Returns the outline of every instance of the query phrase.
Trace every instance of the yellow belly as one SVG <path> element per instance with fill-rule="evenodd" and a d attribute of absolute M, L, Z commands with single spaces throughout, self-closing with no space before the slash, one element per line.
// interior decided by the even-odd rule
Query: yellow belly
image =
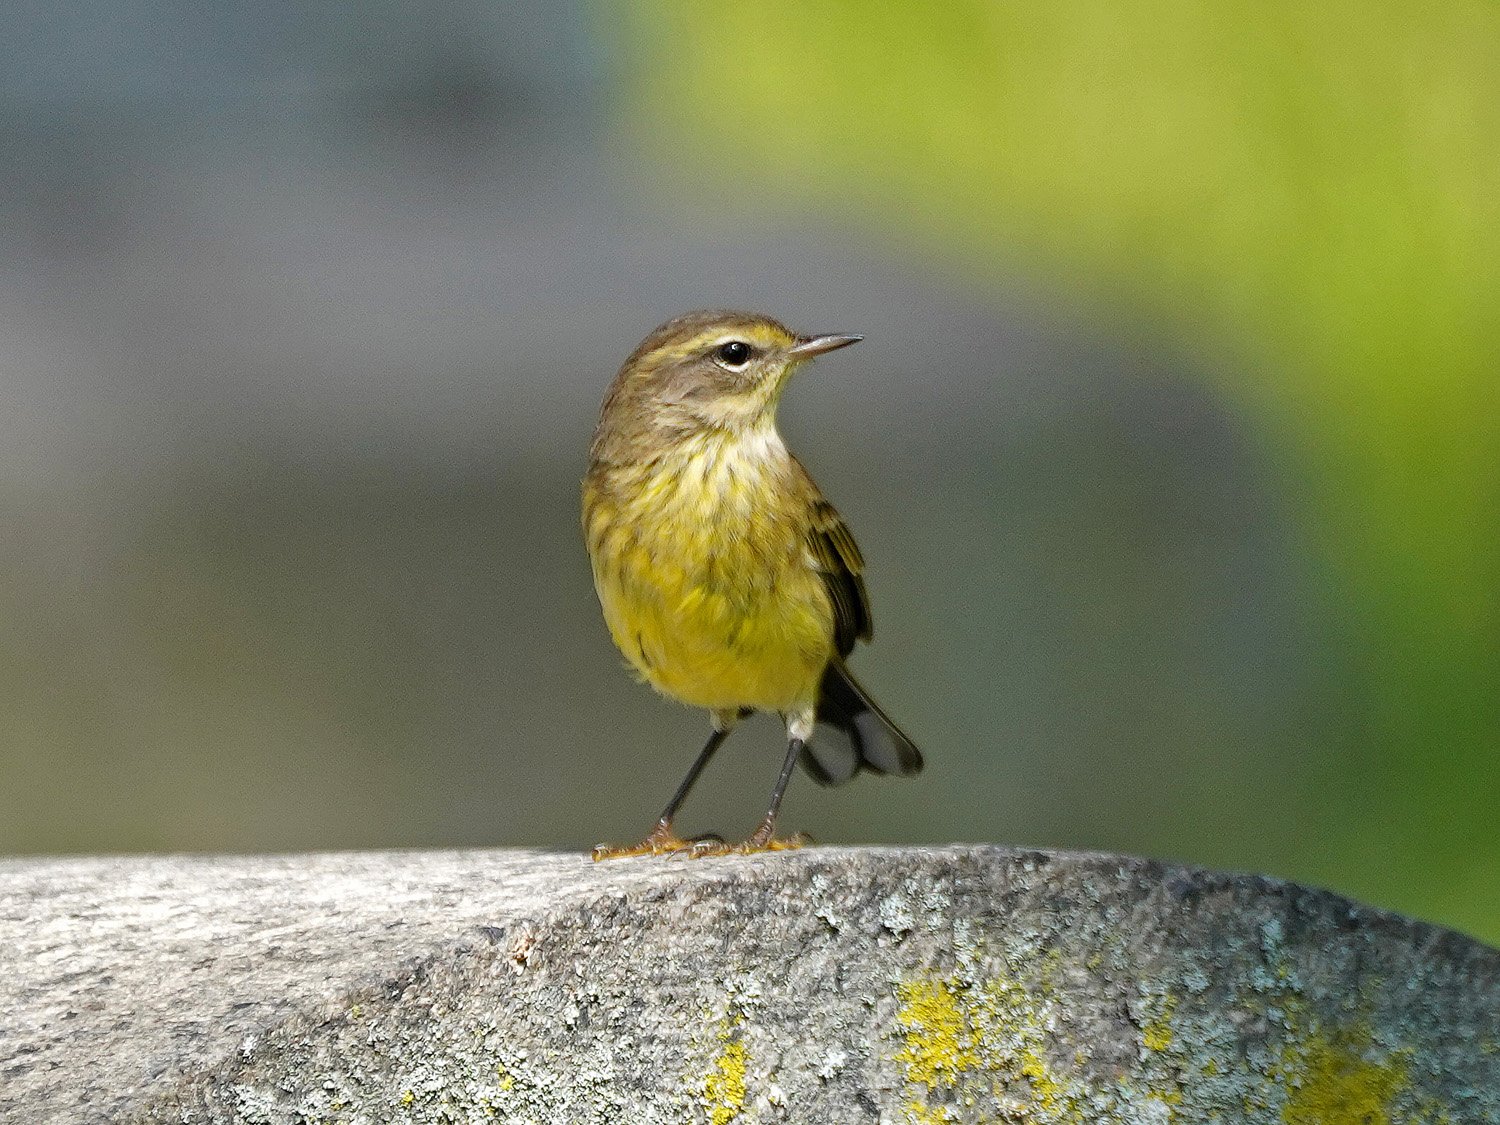
<path fill-rule="evenodd" d="M 585 518 L 597 591 L 613 640 L 643 678 L 663 693 L 689 705 L 718 710 L 746 707 L 783 713 L 814 704 L 821 674 L 833 653 L 833 611 L 822 580 L 808 555 L 804 528 L 796 511 L 750 502 L 728 487 L 722 495 L 694 480 L 684 499 L 678 482 L 669 488 L 644 487 L 624 502 L 586 493 Z"/>

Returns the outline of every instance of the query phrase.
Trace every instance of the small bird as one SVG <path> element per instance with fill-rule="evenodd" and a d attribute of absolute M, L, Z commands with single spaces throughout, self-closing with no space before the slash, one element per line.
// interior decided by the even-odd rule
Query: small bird
<path fill-rule="evenodd" d="M 730 311 L 697 311 L 680 316 L 655 329 L 626 360 L 605 396 L 582 489 L 582 521 L 598 596 L 613 640 L 641 678 L 672 699 L 710 711 L 713 731 L 650 834 L 636 846 L 594 848 L 594 859 L 687 852 L 695 856 L 775 850 L 800 846 L 806 838 L 778 839 L 773 832 L 783 794 L 798 760 L 819 784 L 842 784 L 860 770 L 913 775 L 923 767 L 922 755 L 853 678 L 844 662 L 858 640 L 871 640 L 872 625 L 860 551 L 843 520 L 785 444 L 776 427 L 777 404 L 790 375 L 810 359 L 860 341 L 861 335 L 797 335 L 771 317 Z M 677 811 L 710 759 L 739 720 L 757 711 L 776 712 L 785 722 L 789 746 L 764 819 L 747 841 L 732 845 L 716 837 L 682 840 L 672 830 Z"/>

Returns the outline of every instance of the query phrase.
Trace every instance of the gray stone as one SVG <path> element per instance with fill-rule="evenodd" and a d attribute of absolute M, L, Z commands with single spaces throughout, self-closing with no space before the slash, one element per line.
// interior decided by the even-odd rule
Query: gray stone
<path fill-rule="evenodd" d="M 1288 883 L 1109 857 L 956 846 L 938 849 L 823 848 L 742 859 L 612 861 L 523 852 L 365 853 L 282 857 L 17 860 L 0 863 L 0 1121 L 197 1123 L 734 1122 L 1280 1122 L 1290 1125 L 1500 1123 L 1500 953 L 1459 935 Z"/>

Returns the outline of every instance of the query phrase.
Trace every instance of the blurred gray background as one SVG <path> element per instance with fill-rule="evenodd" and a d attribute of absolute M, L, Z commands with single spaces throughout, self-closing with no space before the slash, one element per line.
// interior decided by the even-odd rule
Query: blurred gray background
<path fill-rule="evenodd" d="M 924 747 L 930 768 L 916 781 L 865 780 L 835 791 L 795 781 L 783 821 L 826 842 L 983 840 L 1129 850 L 1315 878 L 1336 823 L 1329 792 L 1357 811 L 1361 782 L 1348 757 L 1360 733 L 1341 674 L 1341 620 L 1286 503 L 1297 492 L 1273 439 L 1218 393 L 1213 364 L 1240 361 L 1181 338 L 1130 302 L 1102 306 L 997 255 L 982 275 L 921 239 L 814 200 L 698 191 L 693 162 L 663 162 L 672 130 L 625 99 L 636 47 L 582 3 L 261 5 L 96 1 L 0 16 L 0 693 L 0 852 L 288 849 L 506 844 L 576 848 L 643 834 L 700 744 L 706 719 L 654 696 L 626 674 L 598 615 L 577 524 L 577 486 L 602 391 L 624 356 L 658 321 L 695 306 L 738 306 L 772 313 L 800 330 L 864 332 L 868 341 L 804 371 L 783 402 L 782 429 L 858 534 L 868 560 L 877 640 L 854 661 L 861 678 Z M 782 752 L 775 724 L 761 718 L 735 737 L 683 816 L 685 830 L 746 833 L 758 819 Z M 732 172 L 743 154 L 732 136 L 696 158 Z M 1351 878 L 1352 888 L 1400 904 L 1402 889 Z"/>

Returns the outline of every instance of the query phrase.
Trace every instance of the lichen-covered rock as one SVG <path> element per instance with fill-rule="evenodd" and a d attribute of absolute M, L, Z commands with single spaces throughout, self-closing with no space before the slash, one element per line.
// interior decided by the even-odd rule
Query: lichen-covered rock
<path fill-rule="evenodd" d="M 10 952 L 0 974 L 0 1121 L 201 1123 L 774 1122 L 1282 1123 L 1288 1125 L 1500 1124 L 1500 954 L 1457 935 L 1280 881 L 1212 874 L 1125 858 L 972 848 L 822 849 L 719 861 L 642 860 L 593 865 L 578 857 L 499 852 L 45 862 L 0 864 L 0 940 Z"/>

